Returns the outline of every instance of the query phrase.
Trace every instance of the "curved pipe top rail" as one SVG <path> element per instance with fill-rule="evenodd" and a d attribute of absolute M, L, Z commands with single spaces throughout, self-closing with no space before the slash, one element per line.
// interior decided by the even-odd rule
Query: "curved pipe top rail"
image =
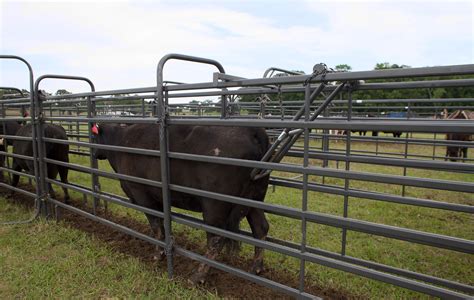
<path fill-rule="evenodd" d="M 231 87 L 254 86 L 261 86 L 275 84 L 298 84 L 310 79 L 312 83 L 336 81 L 351 81 L 358 80 L 381 79 L 392 79 L 408 77 L 423 77 L 457 75 L 467 75 L 474 74 L 474 64 L 468 64 L 464 65 L 458 65 L 431 67 L 427 67 L 400 69 L 375 70 L 367 71 L 327 73 L 323 79 L 320 75 L 313 77 L 310 75 L 299 75 L 284 77 L 279 77 L 252 79 L 242 79 L 238 81 L 234 81 L 220 82 L 217 87 Z"/>
<path fill-rule="evenodd" d="M 92 92 L 95 92 L 95 87 L 92 81 L 89 79 L 85 77 L 77 76 L 63 75 L 51 74 L 47 74 L 39 77 L 35 82 L 34 88 L 35 94 L 35 96 L 38 91 L 38 88 L 41 81 L 45 79 L 55 79 L 74 80 L 83 81 L 87 82 L 90 86 Z"/>
<path fill-rule="evenodd" d="M 19 56 L 13 55 L 0 55 L 0 59 L 5 59 L 18 60 L 22 62 L 27 66 L 29 74 L 29 87 L 30 93 L 29 97 L 30 103 L 30 119 L 32 123 L 35 119 L 34 100 L 34 92 L 33 94 L 34 86 L 34 81 L 33 70 L 29 62 L 25 59 Z M 40 213 L 39 190 L 37 184 L 36 190 L 35 207 L 35 211 L 31 217 L 27 220 L 7 222 L 0 223 L 0 225 L 5 225 L 24 224 L 29 223 L 33 221 L 38 217 Z M 34 169 L 35 177 L 38 173 L 36 163 Z M 36 149 L 33 147 L 34 155 Z M 33 139 L 35 136 L 33 132 Z"/>
<path fill-rule="evenodd" d="M 11 90 L 16 91 L 20 94 L 22 98 L 24 97 L 24 93 L 19 89 L 14 87 L 0 87 L 0 90 Z"/>
<path fill-rule="evenodd" d="M 163 99 L 163 93 L 164 87 L 163 74 L 164 66 L 166 62 L 172 59 L 176 60 L 180 60 L 200 63 L 205 64 L 214 65 L 218 69 L 220 73 L 225 73 L 223 66 L 217 61 L 210 59 L 180 54 L 172 53 L 173 54 L 168 54 L 161 58 L 158 64 L 157 69 L 157 88 L 156 92 L 157 96 L 157 102 L 160 103 Z"/>
<path fill-rule="evenodd" d="M 30 93 L 29 98 L 31 102 L 32 105 L 33 103 L 33 85 L 34 79 L 33 74 L 33 70 L 31 66 L 27 60 L 19 56 L 11 55 L 0 55 L 0 59 L 7 59 L 18 60 L 22 62 L 27 66 L 29 73 Z M 34 114 L 29 114 L 32 115 Z"/>
<path fill-rule="evenodd" d="M 263 78 L 267 78 L 271 77 L 272 74 L 273 76 L 274 71 L 282 72 L 291 75 L 304 75 L 304 73 L 297 72 L 295 71 L 291 71 L 275 67 L 270 67 L 264 72 L 263 77 Z"/>

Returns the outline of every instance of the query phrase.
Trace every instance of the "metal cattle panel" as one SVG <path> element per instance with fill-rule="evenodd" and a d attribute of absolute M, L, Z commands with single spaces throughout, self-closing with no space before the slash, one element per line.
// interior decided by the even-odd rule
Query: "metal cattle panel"
<path fill-rule="evenodd" d="M 7 167 L 3 166 L 3 160 L 0 172 L 6 171 L 11 179 L 11 174 L 27 177 L 30 183 L 34 178 L 36 188 L 35 193 L 1 182 L 0 186 L 9 190 L 26 195 L 34 199 L 34 213 L 28 220 L 18 220 L 2 223 L 0 224 L 7 225 L 29 223 L 36 219 L 40 215 L 41 200 L 45 199 L 39 183 L 40 181 L 40 170 L 36 159 L 38 156 L 37 144 L 33 142 L 36 138 L 36 131 L 33 129 L 31 138 L 19 137 L 8 135 L 6 129 L 6 122 L 20 122 L 28 120 L 34 127 L 38 118 L 37 111 L 37 107 L 35 107 L 34 94 L 34 79 L 33 70 L 28 61 L 21 57 L 13 55 L 0 55 L 0 59 L 5 60 L 11 60 L 18 61 L 26 65 L 28 70 L 29 88 L 29 96 L 25 98 L 23 92 L 17 88 L 6 87 L 1 89 L 13 90 L 18 91 L 22 98 L 4 99 L 0 100 L 2 111 L 1 119 L 3 131 L 3 139 L 19 140 L 28 141 L 32 141 L 33 157 L 17 155 L 8 152 L 8 144 L 3 145 L 5 149 L 1 154 L 1 160 L 6 159 Z M 33 161 L 33 174 L 26 174 L 15 171 L 8 167 L 8 157 L 16 158 Z M 13 104 L 20 104 L 22 113 L 25 109 L 25 104 L 29 104 L 30 110 L 28 119 L 23 114 L 21 118 L 7 118 L 6 113 L 7 107 Z"/>
<path fill-rule="evenodd" d="M 427 189 L 452 195 L 474 193 L 474 183 L 450 178 L 424 177 L 410 171 L 448 172 L 469 176 L 474 173 L 472 159 L 467 158 L 462 162 L 444 161 L 447 157 L 438 152 L 446 147 L 474 148 L 472 141 L 447 141 L 442 138 L 445 133 L 474 134 L 474 122 L 467 120 L 434 120 L 426 117 L 440 112 L 448 100 L 438 99 L 382 99 L 358 101 L 354 96 L 357 91 L 416 88 L 474 86 L 473 80 L 457 79 L 377 83 L 359 83 L 358 80 L 407 78 L 474 74 L 474 65 L 343 73 L 319 72 L 309 75 L 296 74 L 277 68 L 266 70 L 285 72 L 292 75 L 251 79 L 226 75 L 221 64 L 213 60 L 170 53 L 159 61 L 157 72 L 157 86 L 96 92 L 91 82 L 83 77 L 48 75 L 38 78 L 30 96 L 37 108 L 35 127 L 39 150 L 34 157 L 39 161 L 37 198 L 115 229 L 164 248 L 167 258 L 168 276 L 173 276 L 173 252 L 295 297 L 314 298 L 307 290 L 307 277 L 311 265 L 315 264 L 439 297 L 463 299 L 474 293 L 474 287 L 467 284 L 351 255 L 349 247 L 352 233 L 359 233 L 417 245 L 426 245 L 468 255 L 474 255 L 474 241 L 468 239 L 406 227 L 402 224 L 382 224 L 351 215 L 353 198 L 365 199 L 369 203 L 390 203 L 439 211 L 474 214 L 472 203 L 457 203 L 409 194 L 412 189 Z M 173 239 L 177 224 L 235 240 L 299 260 L 297 286 L 289 286 L 250 273 L 191 251 Z M 170 177 L 170 160 L 193 161 L 222 166 L 240 166 L 254 170 L 253 177 L 272 173 L 270 184 L 279 189 L 295 190 L 301 193 L 301 197 L 290 204 L 259 202 L 249 199 L 176 184 Z M 261 161 L 174 152 L 169 149 L 169 127 L 178 125 L 240 127 L 262 127 L 278 139 Z M 208 225 L 202 219 L 171 210 L 172 192 L 187 194 L 263 210 L 267 213 L 301 225 L 298 239 L 294 240 L 271 236 L 264 240 L 255 238 L 247 231 L 234 232 Z M 149 136 L 160 141 L 160 150 L 96 144 L 91 132 L 92 124 L 97 123 L 160 124 L 159 136 Z M 160 159 L 161 181 L 112 172 L 99 166 L 92 154 L 95 149 L 129 153 Z M 111 221 L 96 212 L 99 200 L 164 219 L 165 239 L 160 240 Z M 161 189 L 163 201 L 163 212 L 132 203 L 122 194 L 98 188 L 99 177 L 106 179 L 124 180 Z M 219 69 L 210 82 L 165 84 L 162 70 L 169 59 L 209 64 Z M 91 92 L 47 97 L 44 103 L 38 97 L 39 82 L 46 78 L 85 80 L 91 85 Z M 53 198 L 45 193 L 48 184 L 67 188 L 94 199 L 91 212 Z M 77 156 L 89 156 L 89 164 L 67 163 L 45 157 L 44 142 L 71 145 L 78 148 L 69 154 Z M 90 174 L 91 185 L 76 182 L 66 183 L 44 176 L 46 163 L 67 166 L 71 171 Z M 337 251 L 310 244 L 310 227 L 316 225 L 339 229 Z M 316 210 L 311 203 L 311 192 L 343 197 L 341 215 Z M 46 122 L 77 124 L 75 129 L 69 126 L 69 141 L 43 137 L 41 125 Z M 238 116 L 230 114 L 235 98 L 266 94 L 269 99 L 264 110 L 255 102 L 243 102 L 238 105 L 247 112 Z M 207 106 L 172 103 L 182 98 L 219 97 L 220 103 Z M 359 136 L 350 131 L 405 131 L 404 137 L 372 136 Z M 359 163 L 370 167 L 385 166 L 399 168 L 400 174 L 378 172 L 358 169 Z M 302 101 L 282 101 L 283 95 L 301 92 Z M 468 109 L 474 106 L 468 99 L 462 99 L 455 109 Z M 396 191 L 374 189 L 376 185 L 398 187 Z M 64 105 L 55 116 L 52 107 L 57 101 Z M 330 132 L 334 129 L 347 131 L 345 137 Z M 71 107 L 78 111 L 75 115 L 63 116 Z M 422 147 L 424 153 L 411 153 L 412 147 Z M 189 114 L 179 115 L 179 109 L 189 109 Z M 156 99 L 156 103 L 145 104 L 145 99 Z M 374 118 L 365 115 L 374 111 L 379 112 Z M 122 104 L 130 100 L 139 100 L 133 104 Z M 356 182 L 364 182 L 366 186 L 356 186 Z M 418 103 L 434 103 L 418 107 Z M 80 129 L 86 125 L 87 135 Z M 332 85 L 333 80 L 339 82 L 337 86 Z"/>

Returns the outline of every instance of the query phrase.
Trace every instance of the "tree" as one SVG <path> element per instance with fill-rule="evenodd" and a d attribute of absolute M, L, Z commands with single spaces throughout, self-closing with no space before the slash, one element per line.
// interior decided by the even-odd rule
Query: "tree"
<path fill-rule="evenodd" d="M 341 72 L 348 72 L 352 70 L 352 67 L 350 65 L 344 64 L 340 64 L 335 66 L 335 70 Z"/>
<path fill-rule="evenodd" d="M 73 94 L 70 92 L 65 89 L 60 89 L 54 94 L 57 95 L 64 95 Z"/>

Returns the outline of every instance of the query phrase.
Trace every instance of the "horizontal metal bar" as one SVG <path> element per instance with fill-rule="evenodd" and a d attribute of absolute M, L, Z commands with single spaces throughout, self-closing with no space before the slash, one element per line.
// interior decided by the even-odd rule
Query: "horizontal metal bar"
<path fill-rule="evenodd" d="M 141 212 L 152 215 L 157 217 L 164 218 L 163 212 L 151 209 L 138 205 L 131 203 L 128 198 L 121 197 L 117 195 L 108 193 L 102 191 L 98 193 L 91 190 L 87 187 L 80 185 L 68 183 L 64 183 L 55 179 L 46 178 L 46 182 L 50 183 L 88 195 L 99 198 L 103 200 L 129 208 L 134 209 Z"/>
<path fill-rule="evenodd" d="M 13 192 L 17 192 L 23 194 L 32 198 L 36 198 L 37 197 L 35 193 L 32 193 L 28 191 L 24 190 L 20 188 L 14 187 L 8 184 L 1 182 L 0 183 L 0 187 L 6 188 L 15 191 Z"/>
<path fill-rule="evenodd" d="M 300 166 L 280 163 L 272 163 L 239 159 L 201 155 L 182 153 L 170 152 L 168 157 L 173 158 L 196 161 L 240 166 L 245 167 L 268 169 L 296 173 L 301 173 L 310 175 L 327 176 L 344 179 L 349 179 L 409 186 L 465 192 L 470 192 L 474 193 L 474 183 L 461 182 L 444 180 L 439 180 L 405 176 L 382 174 L 378 174 L 366 172 L 339 170 L 311 166 L 305 168 Z"/>
<path fill-rule="evenodd" d="M 92 168 L 60 161 L 47 158 L 44 158 L 44 162 L 64 166 L 72 170 L 78 171 L 91 174 L 95 174 L 100 176 L 109 178 L 114 179 L 124 180 L 151 186 L 161 188 L 161 182 L 151 180 L 133 176 L 116 173 L 107 172 Z"/>
<path fill-rule="evenodd" d="M 141 233 L 119 224 L 113 222 L 103 218 L 96 216 L 85 211 L 64 203 L 56 200 L 50 197 L 48 197 L 47 201 L 62 208 L 66 209 L 72 212 L 87 218 L 105 225 L 110 227 L 121 232 L 125 233 L 137 238 L 141 239 L 150 243 L 161 247 L 165 247 L 165 243 L 149 236 Z"/>
<path fill-rule="evenodd" d="M 403 269 L 398 268 L 350 256 L 324 250 L 317 248 L 306 246 L 305 250 L 310 253 L 327 257 L 342 261 L 383 272 L 389 273 L 413 279 L 420 280 L 433 284 L 440 285 L 452 289 L 458 290 L 467 293 L 474 293 L 474 287 L 469 285 L 440 278 Z M 301 245 L 271 237 L 267 237 L 265 240 L 278 244 L 295 249 L 300 249 Z M 240 231 L 241 234 L 251 235 L 251 232 Z"/>
<path fill-rule="evenodd" d="M 0 134 L 0 138 L 3 138 L 11 140 L 29 141 L 32 141 L 32 137 L 28 137 L 13 135 L 6 135 Z M 1 124 L 0 122 L 0 126 L 2 126 Z"/>
<path fill-rule="evenodd" d="M 350 189 L 346 190 L 342 187 L 325 184 L 324 185 L 312 183 L 308 183 L 308 190 L 339 195 L 349 196 L 358 198 L 382 201 L 409 205 L 454 211 L 468 213 L 474 213 L 474 206 L 436 201 L 433 200 L 399 196 L 395 195 L 355 189 Z M 300 189 L 303 187 L 302 182 L 291 179 L 276 177 L 271 177 L 270 184 L 278 186 Z"/>
<path fill-rule="evenodd" d="M 0 171 L 5 171 L 9 173 L 17 175 L 26 177 L 30 179 L 36 180 L 35 176 L 32 174 L 30 174 L 13 170 L 14 169 L 4 167 L 0 167 Z"/>
<path fill-rule="evenodd" d="M 274 243 L 260 240 L 240 234 L 231 232 L 196 221 L 188 217 L 178 217 L 177 214 L 173 214 L 172 221 L 189 226 L 236 240 L 269 250 L 319 264 L 325 266 L 373 279 L 418 291 L 436 296 L 448 297 L 456 297 L 462 300 L 465 295 L 434 286 L 408 279 L 399 277 L 363 267 L 356 265 L 349 264 L 345 262 L 327 257 L 306 252 L 300 252 L 300 250 L 287 247 Z"/>
<path fill-rule="evenodd" d="M 344 161 L 377 165 L 388 165 L 392 166 L 416 168 L 422 169 L 443 170 L 447 170 L 455 172 L 463 171 L 464 172 L 470 172 L 474 173 L 474 165 L 462 163 L 427 160 L 404 159 L 400 158 L 389 158 L 365 155 L 353 155 L 347 156 L 344 154 L 338 154 L 323 152 L 309 151 L 309 158 L 316 159 L 324 159 L 340 161 Z M 303 157 L 303 151 L 290 150 L 287 156 L 299 157 Z"/>
<path fill-rule="evenodd" d="M 268 212 L 297 219 L 301 219 L 304 217 L 307 221 L 339 228 L 345 228 L 351 230 L 413 242 L 426 245 L 448 249 L 456 251 L 474 254 L 474 241 L 442 235 L 424 232 L 416 230 L 385 225 L 359 220 L 339 217 L 321 213 L 313 212 L 303 212 L 300 210 L 283 206 L 258 202 L 244 198 L 225 195 L 193 188 L 170 184 L 170 190 L 198 196 L 210 198 L 231 203 L 262 209 Z"/>
<path fill-rule="evenodd" d="M 34 157 L 22 155 L 8 152 L 2 151 L 0 151 L 0 155 L 4 155 L 3 156 L 16 158 L 24 160 L 33 161 L 34 159 Z"/>
<path fill-rule="evenodd" d="M 465 133 L 474 134 L 474 126 L 473 122 L 465 121 L 426 121 L 422 122 L 412 121 L 354 121 L 332 120 L 315 120 L 314 122 L 298 121 L 282 121 L 262 119 L 260 120 L 251 120 L 227 119 L 223 120 L 210 118 L 202 119 L 184 119 L 170 118 L 169 125 L 191 125 L 214 126 L 228 126 L 251 127 L 297 128 L 310 129 L 331 129 L 354 130 L 385 131 L 419 132 L 436 133 Z"/>
<path fill-rule="evenodd" d="M 206 264 L 212 267 L 231 274 L 239 277 L 256 283 L 279 291 L 298 298 L 299 299 L 322 299 L 307 293 L 302 293 L 295 289 L 271 280 L 263 277 L 257 276 L 241 270 L 207 258 L 206 257 L 185 249 L 175 245 L 174 251 L 178 254 L 183 256 Z"/>
<path fill-rule="evenodd" d="M 240 80 L 237 82 L 222 82 L 216 87 L 256 86 L 268 85 L 275 84 L 291 84 L 302 83 L 309 79 L 311 83 L 326 81 L 326 82 L 339 81 L 364 80 L 373 79 L 393 79 L 407 77 L 427 77 L 432 76 L 463 75 L 474 74 L 474 65 L 470 64 L 466 65 L 446 66 L 435 67 L 413 68 L 407 68 L 379 70 L 352 72 L 343 72 L 329 73 L 325 74 L 324 78 L 321 76 L 312 77 L 312 75 L 303 75 L 287 76 L 267 78 Z"/>
<path fill-rule="evenodd" d="M 72 145 L 76 146 L 92 148 L 106 150 L 121 152 L 137 154 L 153 156 L 160 157 L 160 151 L 156 150 L 137 148 L 118 146 L 114 145 L 94 144 L 92 143 L 67 140 L 48 138 L 42 138 L 46 142 L 50 142 L 54 143 Z"/>
<path fill-rule="evenodd" d="M 134 117 L 133 118 L 129 117 L 96 117 L 92 118 L 82 117 L 76 117 L 70 116 L 72 117 L 44 117 L 43 119 L 46 121 L 51 121 L 78 122 L 87 122 L 110 123 L 140 123 L 157 124 L 157 118 L 150 117 L 146 118 Z"/>

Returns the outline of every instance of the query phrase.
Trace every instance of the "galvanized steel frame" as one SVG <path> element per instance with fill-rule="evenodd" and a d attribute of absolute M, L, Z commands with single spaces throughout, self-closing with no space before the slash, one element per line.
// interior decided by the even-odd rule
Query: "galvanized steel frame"
<path fill-rule="evenodd" d="M 35 178 L 38 183 L 36 198 L 71 211 L 167 249 L 168 276 L 173 276 L 173 252 L 210 265 L 219 269 L 297 297 L 306 298 L 315 297 L 304 292 L 305 262 L 311 262 L 440 297 L 463 298 L 468 296 L 448 289 L 474 294 L 474 287 L 448 280 L 397 268 L 345 255 L 345 237 L 347 229 L 466 253 L 474 254 L 474 241 L 348 218 L 348 197 L 356 197 L 470 213 L 474 213 L 473 206 L 457 204 L 357 190 L 349 187 L 348 183 L 351 179 L 474 193 L 474 184 L 391 175 L 378 175 L 350 170 L 350 162 L 370 162 L 374 157 L 355 156 L 351 154 L 351 141 L 357 138 L 347 134 L 345 154 L 335 154 L 311 151 L 309 145 L 310 129 L 341 129 L 398 130 L 407 132 L 460 133 L 474 133 L 474 124 L 465 121 L 387 120 L 374 120 L 364 121 L 352 117 L 353 108 L 351 96 L 348 104 L 349 112 L 346 120 L 313 119 L 310 113 L 310 103 L 316 90 L 311 88 L 314 83 L 321 87 L 325 81 L 350 81 L 364 79 L 470 74 L 474 74 L 474 65 L 344 73 L 328 73 L 324 79 L 317 76 L 313 78 L 308 75 L 253 79 L 226 75 L 221 64 L 213 60 L 176 54 L 170 54 L 161 59 L 157 68 L 157 87 L 126 89 L 96 92 L 92 83 L 86 78 L 73 76 L 45 75 L 37 79 L 33 90 L 31 66 L 31 92 L 30 97 L 32 110 L 31 119 L 34 124 L 38 151 L 35 155 Z M 262 162 L 170 152 L 168 148 L 168 138 L 167 126 L 176 124 L 286 128 L 298 129 L 304 136 L 304 147 L 300 150 L 291 150 L 290 154 L 303 157 L 303 165 L 299 166 L 270 162 Z M 264 170 L 275 170 L 303 174 L 302 181 L 274 177 L 270 180 L 272 184 L 301 189 L 303 193 L 301 210 L 272 204 L 256 202 L 248 199 L 209 192 L 169 183 L 169 162 L 170 158 L 244 166 Z M 298 290 L 203 257 L 174 244 L 172 236 L 172 222 L 180 223 L 300 259 L 300 284 Z M 302 244 L 296 244 L 271 238 L 264 241 L 253 238 L 248 232 L 234 233 L 204 224 L 201 220 L 171 212 L 169 190 L 208 197 L 222 201 L 263 209 L 268 212 L 302 221 Z M 160 123 L 160 151 L 94 144 L 90 129 L 93 122 L 117 122 L 117 119 L 95 116 L 94 104 L 103 97 L 123 93 L 155 93 L 141 97 L 157 99 L 157 112 L 154 117 L 120 118 L 120 122 L 133 123 Z M 83 147 L 128 152 L 159 157 L 161 166 L 162 182 L 99 170 L 91 155 L 90 168 L 45 158 L 42 148 L 45 142 L 69 144 Z M 46 191 L 48 182 L 93 197 L 151 214 L 164 219 L 165 231 L 165 241 L 160 241 L 95 215 L 96 200 L 93 215 L 52 198 Z M 305 91 L 305 103 L 302 113 L 305 121 L 266 119 L 260 120 L 231 118 L 227 113 L 227 96 L 253 93 L 275 93 L 274 85 L 300 84 L 306 81 L 310 83 L 303 88 L 290 87 L 284 91 Z M 87 98 L 87 117 L 65 117 L 47 116 L 42 113 L 44 103 L 38 100 L 39 83 L 46 78 L 85 80 L 91 85 L 91 92 L 60 96 L 51 96 L 46 99 L 75 103 L 74 98 Z M 125 198 L 99 191 L 98 176 L 126 180 L 162 188 L 164 204 L 163 213 L 128 203 Z M 213 65 L 219 70 L 212 83 L 164 85 L 163 71 L 166 61 L 174 59 Z M 167 113 L 170 106 L 168 98 L 190 96 L 222 96 L 221 118 L 175 118 Z M 340 254 L 306 246 L 306 222 L 322 224 L 343 229 Z M 87 122 L 89 142 L 52 139 L 43 136 L 42 125 L 45 121 Z M 307 211 L 308 191 L 321 191 L 344 196 L 344 215 L 340 217 Z M 93 186 L 89 188 L 75 184 L 65 184 L 57 180 L 48 179 L 44 174 L 46 163 L 67 166 L 73 170 L 91 174 Z M 473 173 L 473 167 L 466 164 L 438 162 L 429 166 L 422 160 L 390 158 L 375 158 L 374 163 L 386 164 L 405 167 L 423 167 L 434 169 L 458 170 L 468 173 Z M 474 80 L 438 80 L 402 83 L 361 84 L 356 89 L 391 88 L 405 88 L 435 86 L 474 86 Z M 321 157 L 347 162 L 344 170 L 338 170 L 309 166 L 308 159 Z M 327 176 L 344 179 L 344 188 L 310 183 L 309 175 Z M 345 91 L 351 92 L 354 86 L 350 85 Z M 203 92 L 202 89 L 213 89 L 218 91 Z M 323 111 L 324 105 L 316 109 L 318 113 Z M 0 186 L 12 188 L 5 184 Z"/>

